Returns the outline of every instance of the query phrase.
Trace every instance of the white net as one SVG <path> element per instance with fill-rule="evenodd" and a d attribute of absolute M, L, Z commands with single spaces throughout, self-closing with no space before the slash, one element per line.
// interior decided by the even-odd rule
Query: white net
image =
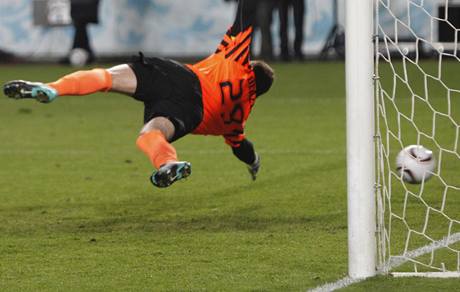
<path fill-rule="evenodd" d="M 403 272 L 435 272 L 460 271 L 460 52 L 458 46 L 460 34 L 460 2 L 449 1 L 397 0 L 376 0 L 376 70 L 375 74 L 376 94 L 378 166 L 377 175 L 379 263 L 381 269 Z M 405 147 L 413 144 L 420 145 L 432 150 L 437 162 L 435 173 L 431 179 L 419 185 L 412 185 L 404 182 L 396 170 L 395 161 L 397 154 Z"/>

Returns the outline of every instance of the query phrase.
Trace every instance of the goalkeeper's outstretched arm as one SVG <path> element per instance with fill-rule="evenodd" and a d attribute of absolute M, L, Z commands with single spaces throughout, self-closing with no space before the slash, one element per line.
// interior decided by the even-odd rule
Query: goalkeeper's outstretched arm
<path fill-rule="evenodd" d="M 253 27 L 256 16 L 257 4 L 257 0 L 239 0 L 235 20 L 231 28 L 227 32 L 217 49 L 215 53 L 224 53 L 225 58 L 236 62 L 247 67 L 249 65 L 250 47 L 252 40 Z"/>
<path fill-rule="evenodd" d="M 257 8 L 257 2 L 259 1 L 253 0 L 239 0 L 235 20 L 229 32 L 231 36 L 235 36 L 253 26 L 256 18 Z"/>
<path fill-rule="evenodd" d="M 256 153 L 253 145 L 248 139 L 244 139 L 238 146 L 232 146 L 233 153 L 240 161 L 244 162 L 247 166 L 252 179 L 255 181 L 260 167 L 260 156 Z"/>

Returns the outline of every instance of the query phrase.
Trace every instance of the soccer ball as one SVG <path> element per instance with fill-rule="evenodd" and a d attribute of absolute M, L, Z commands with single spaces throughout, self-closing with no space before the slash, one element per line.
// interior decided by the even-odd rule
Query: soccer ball
<path fill-rule="evenodd" d="M 419 184 L 424 180 L 428 180 L 433 174 L 435 167 L 436 161 L 431 151 L 420 145 L 411 145 L 400 151 L 397 156 L 396 161 L 397 171 L 404 181 L 413 184 Z"/>
<path fill-rule="evenodd" d="M 72 49 L 69 55 L 69 60 L 71 65 L 75 67 L 82 67 L 87 64 L 87 63 L 89 59 L 89 54 L 85 49 L 79 48 L 74 48 L 76 49 Z"/>

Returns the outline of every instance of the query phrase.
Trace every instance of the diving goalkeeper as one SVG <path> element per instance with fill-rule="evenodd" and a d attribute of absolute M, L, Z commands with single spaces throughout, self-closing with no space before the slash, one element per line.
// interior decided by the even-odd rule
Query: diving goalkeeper
<path fill-rule="evenodd" d="M 168 187 L 173 183 L 191 174 L 191 163 L 184 161 L 179 161 L 175 149 L 171 143 L 188 134 L 223 136 L 237 158 L 246 164 L 254 181 L 260 166 L 260 157 L 255 151 L 253 145 L 244 135 L 245 124 L 255 103 L 256 98 L 269 90 L 274 80 L 274 71 L 264 61 L 250 61 L 250 48 L 257 1 L 239 0 L 235 22 L 227 32 L 214 54 L 199 63 L 192 65 L 184 65 L 172 60 L 144 57 L 142 53 L 133 63 L 120 65 L 107 69 L 95 69 L 87 71 L 79 71 L 65 76 L 54 82 L 45 84 L 18 80 L 9 82 L 4 85 L 5 96 L 16 99 L 31 98 L 47 104 L 59 96 L 74 95 L 87 95 L 92 93 L 112 91 L 128 95 L 144 103 L 144 124 L 136 143 L 150 160 L 156 169 L 150 177 L 151 182 L 158 187 Z"/>

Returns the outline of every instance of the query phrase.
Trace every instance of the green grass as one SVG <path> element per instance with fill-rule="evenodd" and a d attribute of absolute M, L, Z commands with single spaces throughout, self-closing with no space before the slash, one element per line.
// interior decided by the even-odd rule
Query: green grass
<path fill-rule="evenodd" d="M 193 174 L 189 179 L 164 190 L 154 189 L 147 180 L 152 168 L 147 160 L 135 147 L 135 140 L 142 123 L 142 104 L 117 94 L 97 94 L 85 97 L 64 97 L 49 105 L 28 101 L 0 100 L 0 166 L 0 291 L 68 290 L 73 291 L 303 291 L 344 277 L 347 272 L 347 250 L 344 67 L 342 63 L 307 63 L 302 64 L 276 65 L 277 81 L 272 92 L 259 100 L 247 125 L 247 133 L 262 157 L 262 168 L 258 180 L 252 183 L 244 166 L 234 158 L 221 137 L 188 136 L 175 143 L 180 158 L 193 163 Z M 68 67 L 46 66 L 0 66 L 0 83 L 16 78 L 45 81 L 51 81 L 70 71 Z M 380 277 L 349 288 L 353 290 L 373 290 L 377 287 L 387 287 L 386 291 L 432 286 L 439 290 L 452 290 L 459 286 L 456 281 L 403 280 Z"/>

